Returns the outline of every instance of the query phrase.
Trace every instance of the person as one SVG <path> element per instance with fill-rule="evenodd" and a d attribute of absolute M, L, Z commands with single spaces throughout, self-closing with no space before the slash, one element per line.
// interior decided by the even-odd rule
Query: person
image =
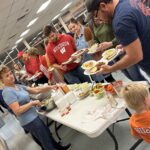
<path fill-rule="evenodd" d="M 149 143 L 150 143 L 150 107 L 150 95 L 148 87 L 145 85 L 140 83 L 137 84 L 133 83 L 135 84 L 130 84 L 124 87 L 122 91 L 122 95 L 125 100 L 126 103 L 128 107 L 129 107 L 135 111 L 134 115 L 133 113 L 132 115 L 129 122 L 130 122 L 131 132 L 132 135 L 137 138 L 141 138 L 145 141 Z"/>
<path fill-rule="evenodd" d="M 39 73 L 42 73 L 33 81 L 37 84 L 41 84 L 48 83 L 48 80 L 45 76 L 41 71 L 40 68 L 40 64 L 39 57 L 36 55 L 33 56 L 31 52 L 30 51 L 30 55 L 27 50 L 26 52 L 20 51 L 19 53 L 18 51 L 18 55 L 17 58 L 22 60 L 25 66 L 25 69 L 29 78 Z M 34 51 L 33 49 L 32 51 Z"/>
<path fill-rule="evenodd" d="M 97 44 L 98 42 L 97 52 L 93 54 L 93 58 L 96 60 L 99 60 L 102 56 L 102 52 L 103 52 L 108 49 L 111 48 L 112 48 L 116 47 L 117 43 L 117 41 L 113 33 L 112 29 L 111 24 L 106 21 L 105 22 L 98 19 L 99 18 L 94 18 L 90 15 L 92 14 L 90 12 L 88 15 L 87 21 L 88 20 L 90 28 L 92 29 L 90 30 L 94 32 L 93 33 L 94 40 Z M 105 80 L 108 82 L 114 82 L 115 80 L 111 74 L 107 74 L 106 76 L 105 74 Z"/>
<path fill-rule="evenodd" d="M 68 23 L 68 28 L 74 35 L 75 42 L 77 50 L 79 50 L 87 48 L 92 44 L 90 44 L 92 39 L 93 39 L 93 35 L 89 27 L 84 26 L 79 23 L 78 21 L 73 18 L 71 18 L 69 24 Z"/>
<path fill-rule="evenodd" d="M 149 53 L 150 45 L 150 15 L 149 6 L 145 5 L 145 1 L 133 0 L 135 1 L 125 0 L 85 0 L 86 4 L 86 6 L 89 12 L 93 12 L 93 15 L 103 20 L 107 19 L 110 22 L 112 22 L 113 30 L 116 37 L 118 41 L 124 48 L 126 53 L 122 59 L 113 65 L 111 66 L 107 65 L 103 65 L 102 68 L 102 73 L 107 73 L 115 71 L 120 69 L 124 69 L 135 64 L 138 64 L 147 75 L 150 76 L 150 68 L 149 70 L 150 62 L 150 58 L 149 60 L 150 52 Z"/>
<path fill-rule="evenodd" d="M 56 89 L 58 87 L 56 86 L 48 86 L 32 88 L 31 87 L 27 87 L 23 85 L 19 84 L 15 84 L 15 80 L 13 75 L 9 68 L 3 65 L 1 65 L 0 68 L 0 79 L 4 85 L 5 86 L 2 93 L 4 99 L 6 103 L 14 113 L 24 130 L 31 133 L 31 135 L 41 143 L 43 149 L 46 150 L 54 150 L 54 148 L 61 150 L 66 149 L 67 149 L 58 144 L 52 137 L 50 132 L 49 129 L 38 116 L 36 109 L 36 107 L 40 106 L 41 104 L 39 100 L 30 100 L 29 93 L 36 94 L 43 92 L 46 92 L 52 89 Z"/>
<path fill-rule="evenodd" d="M 65 34 L 61 34 L 57 33 L 53 27 L 48 25 L 48 26 L 45 27 L 43 31 L 45 36 L 48 37 L 49 41 L 49 42 L 46 48 L 47 48 L 46 51 L 47 55 L 52 66 L 59 70 L 63 71 L 64 73 L 64 77 L 68 83 L 73 84 L 73 83 L 90 82 L 90 80 L 87 75 L 86 77 L 83 73 L 83 71 L 80 66 L 80 63 L 76 63 L 73 61 L 77 59 L 78 58 L 71 56 L 75 51 L 76 53 L 76 47 L 74 41 L 74 39 L 70 36 Z M 70 59 L 70 58 L 72 59 L 69 64 L 64 64 L 66 65 L 62 64 Z"/>
<path fill-rule="evenodd" d="M 28 78 L 26 71 L 22 68 L 18 65 L 20 64 L 14 63 L 13 65 L 15 77 L 18 83 L 25 83 L 26 81 L 27 76 Z"/>
<path fill-rule="evenodd" d="M 49 61 L 47 54 L 44 55 L 40 56 L 39 55 L 40 65 L 40 69 L 48 79 L 50 84 L 63 83 L 65 83 L 64 80 L 62 73 L 59 71 L 58 73 L 58 70 L 53 67 L 52 66 Z M 48 71 L 48 69 L 51 69 L 51 71 Z"/>

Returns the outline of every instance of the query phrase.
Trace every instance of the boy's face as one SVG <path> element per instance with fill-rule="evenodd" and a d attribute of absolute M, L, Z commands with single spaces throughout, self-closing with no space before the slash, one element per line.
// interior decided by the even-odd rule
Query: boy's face
<path fill-rule="evenodd" d="M 53 32 L 51 32 L 48 38 L 49 38 L 49 41 L 53 42 L 57 42 L 58 41 L 58 37 L 57 33 Z"/>

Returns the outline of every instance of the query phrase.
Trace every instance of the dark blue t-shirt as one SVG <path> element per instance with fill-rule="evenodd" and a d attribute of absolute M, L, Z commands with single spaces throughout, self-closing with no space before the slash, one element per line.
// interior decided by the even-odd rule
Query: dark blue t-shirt
<path fill-rule="evenodd" d="M 124 45 L 122 46 L 127 46 L 138 38 L 140 39 L 142 46 L 144 58 L 139 64 L 144 70 L 147 70 L 149 68 L 150 64 L 150 9 L 146 5 L 141 2 L 141 0 L 120 0 L 115 10 L 113 22 L 113 27 L 114 33 L 116 37 L 120 44 Z M 149 72 L 150 74 L 150 71 L 148 71 Z"/>

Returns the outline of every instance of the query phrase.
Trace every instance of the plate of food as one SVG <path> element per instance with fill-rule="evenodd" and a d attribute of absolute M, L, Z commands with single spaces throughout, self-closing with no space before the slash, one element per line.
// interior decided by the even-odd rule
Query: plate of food
<path fill-rule="evenodd" d="M 29 78 L 26 79 L 29 80 L 27 81 L 34 80 L 43 73 L 41 72 L 39 72 Z"/>
<path fill-rule="evenodd" d="M 95 44 L 93 45 L 89 48 L 87 49 L 89 50 L 88 53 L 89 54 L 93 54 L 97 52 L 98 44 Z"/>
<path fill-rule="evenodd" d="M 74 53 L 70 56 L 80 56 L 86 52 L 86 50 L 82 49 L 83 50 L 78 50 Z"/>
<path fill-rule="evenodd" d="M 106 50 L 102 55 L 103 59 L 105 59 L 109 61 L 111 61 L 117 57 L 120 52 L 120 50 L 117 50 L 113 48 L 112 49 Z"/>
<path fill-rule="evenodd" d="M 96 74 L 101 71 L 101 66 L 104 65 L 108 64 L 108 61 L 107 60 L 103 61 L 105 60 L 101 61 L 98 61 L 95 65 L 95 66 L 91 68 L 84 71 L 84 74 L 87 75 L 92 75 Z"/>
<path fill-rule="evenodd" d="M 81 69 L 88 70 L 92 68 L 96 65 L 96 61 L 94 60 L 88 60 L 90 61 L 85 61 L 87 62 L 83 63 L 81 67 L 83 68 Z"/>
<path fill-rule="evenodd" d="M 73 62 L 71 56 L 67 61 L 63 62 L 62 65 L 66 65 L 72 63 Z"/>

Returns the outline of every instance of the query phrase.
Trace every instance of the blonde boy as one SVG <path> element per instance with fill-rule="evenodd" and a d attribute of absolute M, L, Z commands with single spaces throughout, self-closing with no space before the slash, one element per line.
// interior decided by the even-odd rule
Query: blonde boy
<path fill-rule="evenodd" d="M 125 86 L 122 91 L 122 95 L 126 102 L 127 106 L 134 110 L 135 112 L 131 117 L 129 123 L 130 121 L 131 130 L 131 134 L 136 137 L 141 138 L 147 142 L 150 143 L 150 107 L 150 96 L 149 91 L 147 86 L 143 84 L 132 84 Z"/>

